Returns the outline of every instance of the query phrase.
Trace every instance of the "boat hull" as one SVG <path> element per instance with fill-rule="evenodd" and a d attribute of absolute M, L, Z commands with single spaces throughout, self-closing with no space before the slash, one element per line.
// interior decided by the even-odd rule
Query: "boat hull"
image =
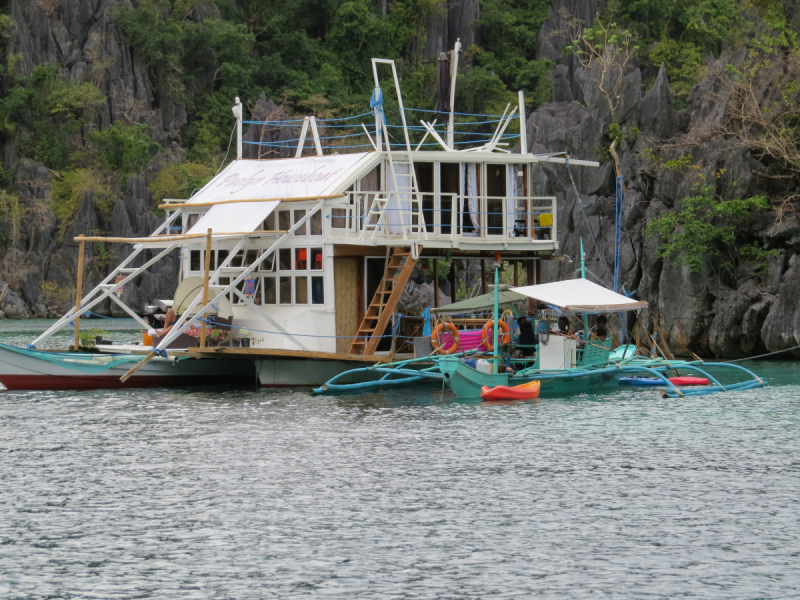
<path fill-rule="evenodd" d="M 28 350 L 0 345 L 0 382 L 9 390 L 84 390 L 159 387 L 176 387 L 223 384 L 252 384 L 255 380 L 254 361 L 238 359 L 155 358 L 147 363 L 126 381 L 122 382 L 120 378 L 144 357 L 137 355 L 88 355 L 84 353 L 59 354 Z"/>
<path fill-rule="evenodd" d="M 539 397 L 560 397 L 586 393 L 589 388 L 594 388 L 605 385 L 616 385 L 617 376 L 613 373 L 584 371 L 581 375 L 564 379 L 555 377 L 558 373 L 549 374 L 544 372 L 527 377 L 509 377 L 505 374 L 492 374 L 482 373 L 455 359 L 442 358 L 439 364 L 446 383 L 459 399 L 480 399 L 482 387 L 511 386 L 528 383 L 538 379 L 541 383 Z"/>
<path fill-rule="evenodd" d="M 365 367 L 364 362 L 340 360 L 314 360 L 307 358 L 285 357 L 287 358 L 264 358 L 256 360 L 256 366 L 259 383 L 262 387 L 297 387 L 320 386 L 344 372 Z M 360 379 L 354 376 L 352 380 L 346 379 L 341 380 L 341 383 L 349 383 L 364 380 L 363 374 Z M 368 380 L 379 379 L 382 374 L 376 373 Z"/>

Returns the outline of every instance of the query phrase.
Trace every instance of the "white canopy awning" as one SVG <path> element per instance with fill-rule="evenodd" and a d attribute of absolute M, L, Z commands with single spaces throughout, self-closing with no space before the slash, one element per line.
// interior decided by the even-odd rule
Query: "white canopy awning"
<path fill-rule="evenodd" d="M 515 292 L 548 304 L 576 313 L 622 312 L 644 308 L 648 306 L 646 302 L 635 300 L 614 292 L 604 287 L 585 279 L 575 279 L 538 285 L 510 288 Z"/>
<path fill-rule="evenodd" d="M 213 234 L 238 233 L 248 233 L 260 229 L 262 224 L 269 214 L 273 212 L 280 202 L 275 200 L 266 202 L 242 203 L 233 203 L 226 205 L 216 205 L 211 207 L 187 233 L 191 234 L 204 233 L 210 228 Z"/>

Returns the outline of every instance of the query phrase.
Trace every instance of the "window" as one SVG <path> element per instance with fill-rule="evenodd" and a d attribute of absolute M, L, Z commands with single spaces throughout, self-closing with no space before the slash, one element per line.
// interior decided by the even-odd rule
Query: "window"
<path fill-rule="evenodd" d="M 459 193 L 460 182 L 459 165 L 456 163 L 442 163 L 440 166 L 440 208 L 441 212 L 440 219 L 441 226 L 440 230 L 441 234 L 450 234 L 451 230 L 453 201 L 454 195 Z"/>
<path fill-rule="evenodd" d="M 312 276 L 311 279 L 311 288 L 312 304 L 324 304 L 324 285 L 322 276 Z"/>
<path fill-rule="evenodd" d="M 186 229 L 185 227 L 184 232 L 188 232 L 198 221 L 200 216 L 199 214 L 191 214 L 189 215 L 188 216 Z"/>
<path fill-rule="evenodd" d="M 286 210 L 278 211 L 278 227 L 280 230 L 285 231 L 291 228 L 291 216 L 290 211 Z"/>
<path fill-rule="evenodd" d="M 306 210 L 302 209 L 297 209 L 299 210 L 294 210 L 294 222 L 296 223 L 300 221 L 306 214 Z M 303 223 L 302 225 L 298 227 L 295 231 L 295 236 L 305 236 L 307 231 L 307 224 Z"/>
<path fill-rule="evenodd" d="M 228 286 L 229 285 L 231 281 L 229 277 L 219 277 L 218 282 L 219 287 L 223 288 Z M 227 297 L 232 302 L 233 292 L 230 292 Z"/>
<path fill-rule="evenodd" d="M 309 220 L 310 226 L 310 235 L 322 235 L 322 212 L 323 211 L 319 210 L 311 216 Z"/>
<path fill-rule="evenodd" d="M 234 267 L 241 267 L 244 255 L 244 251 L 240 250 L 233 258 L 231 261 L 231 266 Z"/>
<path fill-rule="evenodd" d="M 308 270 L 308 264 L 307 257 L 308 253 L 306 248 L 295 248 L 295 270 Z"/>
<path fill-rule="evenodd" d="M 218 261 L 219 265 L 225 264 L 224 263 L 227 258 L 228 258 L 229 252 L 228 250 L 218 250 Z"/>
<path fill-rule="evenodd" d="M 280 283 L 280 304 L 292 304 L 292 277 L 279 277 Z"/>
<path fill-rule="evenodd" d="M 243 266 L 247 267 L 253 264 L 259 255 L 259 251 L 254 249 L 246 250 Z"/>
<path fill-rule="evenodd" d="M 434 232 L 434 198 L 433 194 L 434 188 L 434 164 L 425 162 L 415 162 L 414 165 L 419 191 L 423 192 L 422 201 L 422 207 L 423 217 L 425 221 L 426 231 L 430 232 Z"/>
<path fill-rule="evenodd" d="M 347 228 L 347 218 L 348 210 L 344 208 L 332 208 L 331 211 L 331 228 L 337 228 L 342 229 Z"/>
<path fill-rule="evenodd" d="M 276 216 L 274 211 L 269 214 L 264 222 L 263 229 L 267 231 L 272 231 L 276 230 Z"/>
<path fill-rule="evenodd" d="M 216 253 L 215 251 L 211 251 L 209 261 L 209 271 L 212 272 L 216 270 L 216 263 L 215 259 L 216 257 Z"/>
<path fill-rule="evenodd" d="M 264 277 L 264 286 L 265 304 L 273 304 L 273 305 L 277 303 L 276 296 L 276 277 Z"/>
<path fill-rule="evenodd" d="M 200 271 L 202 267 L 201 266 L 201 250 L 190 250 L 190 264 L 189 271 Z"/>
<path fill-rule="evenodd" d="M 274 252 L 262 261 L 258 268 L 259 271 L 266 272 L 270 272 L 274 271 L 275 263 L 275 254 Z"/>
<path fill-rule="evenodd" d="M 295 304 L 308 304 L 308 278 L 304 276 L 295 277 Z"/>
<path fill-rule="evenodd" d="M 287 271 L 292 269 L 292 253 L 291 249 L 286 248 L 282 249 L 279 249 L 279 269 L 283 271 Z"/>
<path fill-rule="evenodd" d="M 310 248 L 310 261 L 309 268 L 312 270 L 323 270 L 323 257 L 322 248 Z"/>

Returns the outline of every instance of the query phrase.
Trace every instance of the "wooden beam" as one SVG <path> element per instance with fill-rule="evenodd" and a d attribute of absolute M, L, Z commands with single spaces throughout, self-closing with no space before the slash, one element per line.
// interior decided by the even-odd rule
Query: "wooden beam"
<path fill-rule="evenodd" d="M 75 240 L 79 241 L 79 252 L 77 270 L 76 294 L 75 309 L 76 313 L 80 312 L 81 307 L 84 260 L 85 243 L 83 233 Z M 77 317 L 74 321 L 74 350 L 77 352 L 80 348 L 80 317 Z"/>
<path fill-rule="evenodd" d="M 152 351 L 136 365 L 123 375 L 120 379 L 121 382 L 125 382 L 148 362 L 157 355 Z"/>
<path fill-rule="evenodd" d="M 133 244 L 159 242 L 170 242 L 206 238 L 207 233 L 199 233 L 197 234 L 186 234 L 155 236 L 143 238 L 128 238 L 102 237 L 96 236 L 83 238 L 83 242 L 100 242 Z M 218 233 L 213 236 L 217 238 L 235 236 L 263 234 L 285 234 L 287 231 L 277 230 L 257 230 L 255 231 Z M 80 241 L 81 237 L 74 238 L 74 241 Z"/>
<path fill-rule="evenodd" d="M 439 308 L 439 292 L 438 259 L 433 257 L 433 267 L 434 289 L 434 308 Z"/>
<path fill-rule="evenodd" d="M 212 240 L 212 229 L 208 227 L 207 234 L 207 240 L 205 253 L 204 270 L 204 275 L 203 298 L 202 303 L 204 307 L 208 302 L 209 280 L 210 261 Z M 205 320 L 201 321 L 200 343 L 200 347 L 204 348 L 206 344 L 206 340 L 207 330 Z"/>
<path fill-rule="evenodd" d="M 514 285 L 515 287 L 519 287 L 519 261 L 514 261 L 513 264 L 513 279 Z"/>
<path fill-rule="evenodd" d="M 280 197 L 253 199 L 239 199 L 219 201 L 202 202 L 194 203 L 189 202 L 177 205 L 173 204 L 164 204 L 157 207 L 161 209 L 178 207 L 183 208 L 194 208 L 215 206 L 225 204 L 264 202 L 271 202 L 275 201 L 284 202 L 295 202 L 304 201 L 323 200 L 346 197 L 346 194 L 338 193 L 338 194 L 298 197 L 290 197 L 286 198 Z"/>
<path fill-rule="evenodd" d="M 255 356 L 266 356 L 296 358 L 305 358 L 319 360 L 336 360 L 352 362 L 361 362 L 375 364 L 389 361 L 389 356 L 363 355 L 346 354 L 323 352 L 295 350 L 276 349 L 266 348 L 229 348 L 212 347 L 208 348 L 189 348 L 188 353 L 206 356 L 216 354 L 229 354 Z"/>
<path fill-rule="evenodd" d="M 481 294 L 484 295 L 487 293 L 486 270 L 486 262 L 484 258 L 480 260 L 481 284 Z"/>

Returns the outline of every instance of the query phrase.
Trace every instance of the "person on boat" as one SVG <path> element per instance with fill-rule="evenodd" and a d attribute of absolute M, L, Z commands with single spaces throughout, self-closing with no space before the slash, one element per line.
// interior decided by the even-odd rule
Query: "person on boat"
<path fill-rule="evenodd" d="M 608 336 L 607 316 L 601 314 L 597 316 L 596 320 L 596 324 L 594 330 L 591 334 L 589 340 L 605 341 Z"/>
<path fill-rule="evenodd" d="M 571 335 L 569 318 L 565 316 L 560 316 L 558 319 L 558 324 L 557 328 L 553 329 L 552 332 L 558 334 L 566 336 L 570 336 Z"/>
<path fill-rule="evenodd" d="M 518 341 L 519 347 L 523 357 L 528 357 L 533 355 L 535 351 L 534 347 L 537 343 L 536 337 L 534 333 L 531 321 L 526 316 L 520 316 L 517 322 L 519 331 Z"/>

